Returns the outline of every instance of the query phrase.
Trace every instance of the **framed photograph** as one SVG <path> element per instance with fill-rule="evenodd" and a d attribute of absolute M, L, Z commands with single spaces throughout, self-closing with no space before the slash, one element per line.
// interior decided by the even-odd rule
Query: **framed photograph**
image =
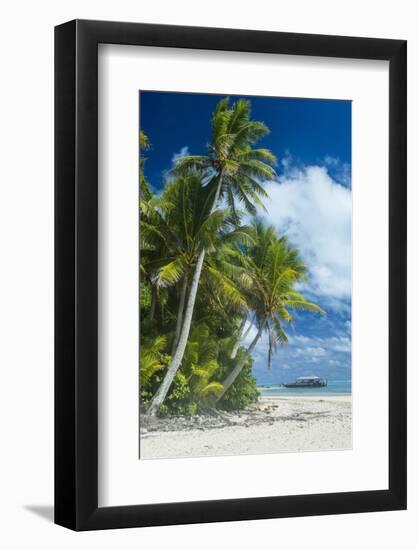
<path fill-rule="evenodd" d="M 406 508 L 406 41 L 396 40 L 76 20 L 55 28 L 55 256 L 56 260 L 55 391 L 55 523 L 76 530 L 85 530 L 394 510 Z"/>

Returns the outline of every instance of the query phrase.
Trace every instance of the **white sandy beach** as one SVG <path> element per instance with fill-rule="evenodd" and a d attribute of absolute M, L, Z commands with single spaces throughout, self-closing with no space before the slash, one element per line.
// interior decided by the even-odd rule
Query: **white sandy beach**
<path fill-rule="evenodd" d="M 351 418 L 351 396 L 344 396 L 261 397 L 259 402 L 238 413 L 222 413 L 218 416 L 212 417 L 199 416 L 188 419 L 184 418 L 154 419 L 145 418 L 141 423 L 140 455 L 142 459 L 192 457 L 310 451 L 339 450 L 350 449 L 352 445 Z"/>

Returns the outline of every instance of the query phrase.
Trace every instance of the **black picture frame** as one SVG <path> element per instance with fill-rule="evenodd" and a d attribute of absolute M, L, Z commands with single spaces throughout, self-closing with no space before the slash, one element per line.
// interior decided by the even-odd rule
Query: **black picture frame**
<path fill-rule="evenodd" d="M 86 530 L 270 518 L 395 510 L 406 509 L 406 41 L 212 28 L 204 28 L 96 21 L 76 20 L 55 27 L 55 392 L 55 523 L 76 530 Z M 150 46 L 380 60 L 389 61 L 389 489 L 328 494 L 318 494 L 110 507 L 98 507 L 98 352 L 97 348 L 98 322 L 98 130 L 98 43 Z"/>

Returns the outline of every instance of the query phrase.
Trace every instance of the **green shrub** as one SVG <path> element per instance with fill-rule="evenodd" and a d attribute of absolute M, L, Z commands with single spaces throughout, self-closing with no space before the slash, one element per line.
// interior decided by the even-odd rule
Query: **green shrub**
<path fill-rule="evenodd" d="M 228 390 L 218 404 L 218 407 L 227 410 L 240 410 L 245 408 L 251 403 L 256 402 L 260 394 L 256 386 L 256 380 L 251 373 L 253 360 L 250 358 L 246 358 L 246 363 L 241 372 L 233 384 Z"/>

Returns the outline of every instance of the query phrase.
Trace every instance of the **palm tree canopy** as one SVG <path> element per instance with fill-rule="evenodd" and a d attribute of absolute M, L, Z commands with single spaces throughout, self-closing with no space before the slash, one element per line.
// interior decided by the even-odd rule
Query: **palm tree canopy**
<path fill-rule="evenodd" d="M 149 200 L 152 195 L 149 185 L 144 174 L 144 166 L 146 159 L 143 154 L 145 151 L 149 151 L 152 147 L 148 136 L 144 131 L 140 131 L 139 136 L 139 150 L 140 154 L 139 175 L 139 189 L 141 198 Z"/>
<path fill-rule="evenodd" d="M 251 120 L 250 104 L 248 100 L 241 99 L 230 105 L 229 98 L 225 98 L 217 104 L 212 116 L 212 125 L 211 141 L 208 147 L 208 154 L 183 157 L 177 160 L 173 171 L 178 174 L 187 173 L 190 169 L 200 171 L 210 191 L 210 196 L 214 197 L 218 182 L 221 177 L 221 187 L 219 197 L 225 199 L 235 221 L 239 221 L 239 214 L 236 203 L 236 198 L 248 213 L 254 215 L 259 207 L 263 207 L 262 199 L 268 196 L 263 187 L 263 182 L 273 180 L 277 177 L 274 169 L 276 159 L 272 152 L 267 149 L 253 147 L 260 139 L 269 133 L 267 126 L 262 122 Z"/>
<path fill-rule="evenodd" d="M 288 342 L 288 338 L 282 323 L 293 323 L 293 317 L 290 310 L 303 310 L 321 314 L 325 313 L 318 305 L 306 299 L 304 295 L 296 289 L 297 283 L 306 282 L 308 273 L 307 267 L 300 257 L 298 250 L 291 246 L 285 237 L 278 238 L 274 227 L 264 225 L 260 219 L 255 219 L 252 225 L 251 232 L 253 244 L 241 247 L 238 253 L 241 269 L 240 277 L 242 286 L 246 289 L 249 305 L 253 311 L 259 330 L 268 333 L 270 353 L 275 350 L 277 344 L 283 345 Z"/>
<path fill-rule="evenodd" d="M 141 200 L 141 244 L 143 272 L 148 273 L 153 282 L 159 287 L 167 287 L 177 284 L 185 274 L 194 268 L 198 254 L 204 249 L 207 254 L 203 272 L 203 283 L 214 288 L 217 293 L 225 302 L 245 307 L 245 302 L 234 282 L 236 270 L 232 261 L 233 247 L 239 242 L 249 243 L 249 228 L 245 226 L 235 227 L 228 208 L 210 212 L 209 190 L 202 184 L 199 174 L 194 171 L 170 181 L 161 195 L 154 197 L 149 201 Z"/>

